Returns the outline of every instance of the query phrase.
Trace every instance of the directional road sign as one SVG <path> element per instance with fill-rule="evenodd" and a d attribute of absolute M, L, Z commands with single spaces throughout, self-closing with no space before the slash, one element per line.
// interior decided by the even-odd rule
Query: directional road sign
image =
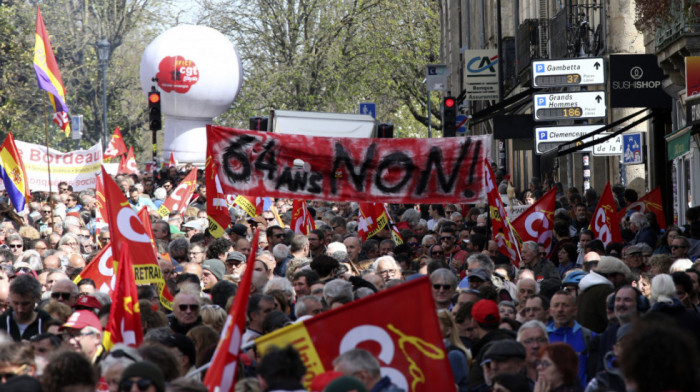
<path fill-rule="evenodd" d="M 642 156 L 642 133 L 635 133 L 633 134 L 627 134 L 623 135 L 623 164 L 638 164 L 643 163 Z"/>
<path fill-rule="evenodd" d="M 542 154 L 562 144 L 573 140 L 590 133 L 603 127 L 605 125 L 587 125 L 569 126 L 547 127 L 535 127 L 535 151 L 537 155 Z M 592 146 L 578 151 L 581 152 L 593 152 Z M 582 142 L 583 143 L 591 140 L 589 137 Z"/>
<path fill-rule="evenodd" d="M 622 141 L 623 135 L 618 135 L 612 138 L 611 138 L 604 142 L 601 142 L 593 146 L 593 156 L 601 156 L 622 155 Z M 603 138 L 611 133 L 600 133 L 602 134 L 595 135 L 594 138 L 596 140 Z"/>
<path fill-rule="evenodd" d="M 592 118 L 602 118 L 606 117 L 606 95 L 604 91 L 587 91 L 585 92 L 551 93 L 547 94 L 533 94 L 533 100 L 534 108 L 533 112 L 535 121 L 570 120 L 574 120 Z"/>
<path fill-rule="evenodd" d="M 547 60 L 537 60 L 532 62 L 532 81 L 533 87 L 539 88 L 546 87 L 565 87 L 589 85 L 605 84 L 605 62 L 603 58 L 579 58 L 577 59 Z"/>
<path fill-rule="evenodd" d="M 372 102 L 364 102 L 359 104 L 359 108 L 360 114 L 364 114 L 369 115 L 374 118 L 376 119 L 376 103 Z"/>

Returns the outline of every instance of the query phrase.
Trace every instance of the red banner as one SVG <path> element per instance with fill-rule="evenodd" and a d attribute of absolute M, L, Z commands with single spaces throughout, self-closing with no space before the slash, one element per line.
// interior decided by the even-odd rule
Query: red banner
<path fill-rule="evenodd" d="M 610 242 L 622 242 L 620 226 L 620 222 L 617 217 L 614 199 L 609 182 L 605 186 L 593 215 L 590 225 L 590 230 L 594 233 L 594 238 L 599 239 L 607 246 Z"/>
<path fill-rule="evenodd" d="M 406 391 L 415 392 L 432 391 L 455 391 L 456 389 L 443 341 L 429 279 L 423 277 L 361 299 L 276 331 L 256 339 L 256 346 L 262 355 L 271 346 L 284 346 L 290 343 L 300 353 L 307 370 L 303 383 L 308 388 L 312 379 L 324 371 L 333 370 L 332 361 L 342 353 L 357 348 L 367 349 L 379 360 L 383 373 L 389 376 L 394 384 Z M 395 305 L 403 302 L 410 297 L 411 309 L 419 309 L 422 316 L 418 319 L 404 307 Z"/>
<path fill-rule="evenodd" d="M 547 252 L 546 258 L 549 259 L 552 245 L 553 231 L 553 220 L 556 197 L 556 188 L 553 188 L 544 195 L 532 205 L 523 212 L 512 222 L 512 226 L 518 234 L 522 242 L 533 241 L 544 245 Z"/>
<path fill-rule="evenodd" d="M 134 148 L 130 146 L 127 153 L 126 158 L 122 157 L 118 170 L 118 174 L 128 174 L 126 175 L 135 174 L 139 173 L 137 166 L 133 149 Z"/>
<path fill-rule="evenodd" d="M 227 197 L 223 192 L 221 184 L 219 180 L 218 171 L 218 164 L 213 161 L 211 157 L 207 157 L 205 168 L 205 183 L 209 193 L 207 198 L 206 205 L 209 224 L 209 232 L 216 238 L 220 238 L 224 233 L 225 229 L 229 226 L 231 219 L 228 207 Z"/>
<path fill-rule="evenodd" d="M 116 275 L 114 269 L 114 258 L 112 254 L 111 242 L 106 245 L 80 273 L 74 280 L 76 284 L 83 279 L 91 279 L 95 282 L 95 286 L 97 290 L 110 295 L 115 288 Z"/>
<path fill-rule="evenodd" d="M 516 267 L 519 267 L 520 259 L 520 250 L 519 241 L 515 236 L 503 204 L 498 191 L 493 172 L 488 160 L 483 159 L 483 167 L 485 186 L 487 194 L 493 233 L 493 239 L 498 245 L 498 250 L 510 259 Z"/>
<path fill-rule="evenodd" d="M 116 127 L 112 137 L 103 155 L 103 159 L 109 159 L 114 158 L 128 152 L 119 128 L 120 127 Z"/>
<path fill-rule="evenodd" d="M 307 235 L 310 231 L 315 229 L 315 223 L 310 214 L 307 208 L 306 202 L 302 200 L 293 200 L 292 212 L 291 227 L 294 230 L 295 234 L 300 234 Z"/>
<path fill-rule="evenodd" d="M 664 214 L 662 197 L 660 187 L 657 187 L 635 202 L 630 204 L 617 213 L 619 221 L 631 210 L 643 213 L 652 212 L 655 214 L 657 223 L 660 229 L 666 229 L 667 227 Z"/>
<path fill-rule="evenodd" d="M 160 207 L 158 211 L 162 217 L 167 219 L 168 215 L 173 211 L 178 211 L 183 215 L 188 205 L 188 203 L 196 188 L 197 182 L 197 168 L 194 168 L 178 185 Z"/>
<path fill-rule="evenodd" d="M 134 272 L 128 247 L 121 247 L 119 252 L 118 259 L 116 286 L 112 296 L 112 306 L 102 342 L 106 350 L 110 350 L 115 344 L 120 343 L 133 347 L 139 347 L 143 341 L 143 326 L 142 328 L 136 285 L 134 279 Z"/>
<path fill-rule="evenodd" d="M 331 201 L 356 201 L 369 200 L 380 203 L 472 203 L 483 201 L 483 173 L 480 169 L 480 161 L 490 154 L 491 137 L 487 135 L 460 138 L 399 139 L 326 138 L 239 130 L 207 125 L 207 156 L 219 164 L 218 174 L 224 194 L 241 194 L 252 196 L 299 199 L 319 199 Z"/>
<path fill-rule="evenodd" d="M 384 207 L 381 203 L 360 203 L 359 217 L 357 231 L 360 238 L 363 242 L 372 237 L 382 230 L 388 223 L 388 215 Z"/>
<path fill-rule="evenodd" d="M 260 229 L 257 229 L 254 235 L 245 271 L 238 289 L 238 293 L 235 297 L 221 334 L 220 339 L 211 361 L 211 365 L 203 381 L 210 392 L 233 392 L 237 377 L 237 362 L 243 342 L 241 340 L 245 330 L 246 318 L 246 311 L 249 300 L 251 284 L 258 244 Z"/>

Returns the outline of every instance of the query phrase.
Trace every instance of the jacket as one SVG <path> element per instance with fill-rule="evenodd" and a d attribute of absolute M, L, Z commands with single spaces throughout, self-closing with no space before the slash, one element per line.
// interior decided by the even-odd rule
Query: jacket
<path fill-rule="evenodd" d="M 388 376 L 383 376 L 379 381 L 369 392 L 406 392 L 400 388 L 393 384 Z"/>
<path fill-rule="evenodd" d="M 597 333 L 603 332 L 606 328 L 608 323 L 607 319 L 606 304 L 607 296 L 614 291 L 614 286 L 607 278 L 592 271 L 582 278 L 579 284 L 580 293 L 576 301 L 578 310 L 576 321 L 585 327 Z"/>
<path fill-rule="evenodd" d="M 562 327 L 556 328 L 553 321 L 547 325 L 547 331 L 549 335 L 550 343 L 561 342 L 569 344 L 577 354 L 579 358 L 579 379 L 582 386 L 588 385 L 588 368 L 589 348 L 592 347 L 591 341 L 595 334 L 583 327 L 577 322 L 574 321 L 573 327 Z"/>
<path fill-rule="evenodd" d="M 20 331 L 15 319 L 13 310 L 11 308 L 0 315 L 0 329 L 6 332 L 16 341 L 28 340 L 34 336 L 45 332 L 47 322 L 53 319 L 51 317 L 48 313 L 41 309 L 37 310 L 37 316 L 33 323 L 28 325 L 23 334 L 20 335 Z"/>
<path fill-rule="evenodd" d="M 550 297 L 561 287 L 562 280 L 556 267 L 551 261 L 545 259 L 541 259 L 533 266 L 533 273 L 537 282 L 540 283 L 540 289 L 543 295 Z"/>

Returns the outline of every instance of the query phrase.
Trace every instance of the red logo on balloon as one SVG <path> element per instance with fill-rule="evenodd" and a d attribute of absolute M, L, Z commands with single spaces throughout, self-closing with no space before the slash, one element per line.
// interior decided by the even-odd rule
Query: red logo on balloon
<path fill-rule="evenodd" d="M 163 91 L 168 92 L 174 91 L 178 93 L 187 93 L 192 85 L 194 85 L 199 79 L 199 73 L 198 68 L 193 60 L 188 60 L 179 55 L 177 56 L 168 56 L 162 59 L 159 64 L 159 71 L 156 76 L 158 81 L 158 85 Z"/>

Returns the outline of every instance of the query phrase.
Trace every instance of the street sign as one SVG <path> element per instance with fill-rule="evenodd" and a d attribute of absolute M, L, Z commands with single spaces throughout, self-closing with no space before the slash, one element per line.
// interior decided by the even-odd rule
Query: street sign
<path fill-rule="evenodd" d="M 462 135 L 466 133 L 466 130 L 467 116 L 463 114 L 459 114 L 456 118 L 456 133 L 458 134 L 462 134 Z"/>
<path fill-rule="evenodd" d="M 532 61 L 531 67 L 532 71 L 532 85 L 537 88 L 548 87 L 567 87 L 588 85 L 605 84 L 605 62 L 603 58 L 579 58 L 575 59 L 549 60 L 538 60 Z"/>
<path fill-rule="evenodd" d="M 551 93 L 547 94 L 534 94 L 533 97 L 534 108 L 533 113 L 535 121 L 570 120 L 574 120 L 592 118 L 606 118 L 606 96 L 605 91 L 587 91 L 585 92 Z"/>
<path fill-rule="evenodd" d="M 498 71 L 498 51 L 494 49 L 486 50 L 465 50 L 464 53 L 466 67 L 464 75 L 466 80 L 466 100 L 497 100 L 499 96 Z"/>
<path fill-rule="evenodd" d="M 374 118 L 376 119 L 376 103 L 372 102 L 364 102 L 359 104 L 359 110 L 360 114 L 369 115 Z"/>
<path fill-rule="evenodd" d="M 447 76 L 449 75 L 449 71 L 445 64 L 427 64 L 426 69 L 426 85 L 428 91 L 447 91 Z"/>
<path fill-rule="evenodd" d="M 74 115 L 72 116 L 71 117 L 71 139 L 74 140 L 80 140 L 81 138 L 81 133 L 83 129 L 83 115 Z"/>
<path fill-rule="evenodd" d="M 638 164 L 643 163 L 642 156 L 642 133 L 635 133 L 633 134 L 627 134 L 623 135 L 624 139 L 623 140 L 623 164 Z"/>
<path fill-rule="evenodd" d="M 568 126 L 546 127 L 535 127 L 535 152 L 539 155 L 557 147 L 562 144 L 573 140 L 602 128 L 604 124 L 599 125 L 582 125 Z M 592 152 L 594 148 L 588 147 L 577 152 Z M 590 137 L 580 143 L 583 143 L 592 140 Z"/>
<path fill-rule="evenodd" d="M 622 155 L 622 141 L 623 135 L 618 135 L 604 142 L 599 143 L 593 146 L 593 156 L 603 156 Z M 594 140 L 598 140 L 611 134 L 612 133 L 603 133 L 594 136 Z"/>

